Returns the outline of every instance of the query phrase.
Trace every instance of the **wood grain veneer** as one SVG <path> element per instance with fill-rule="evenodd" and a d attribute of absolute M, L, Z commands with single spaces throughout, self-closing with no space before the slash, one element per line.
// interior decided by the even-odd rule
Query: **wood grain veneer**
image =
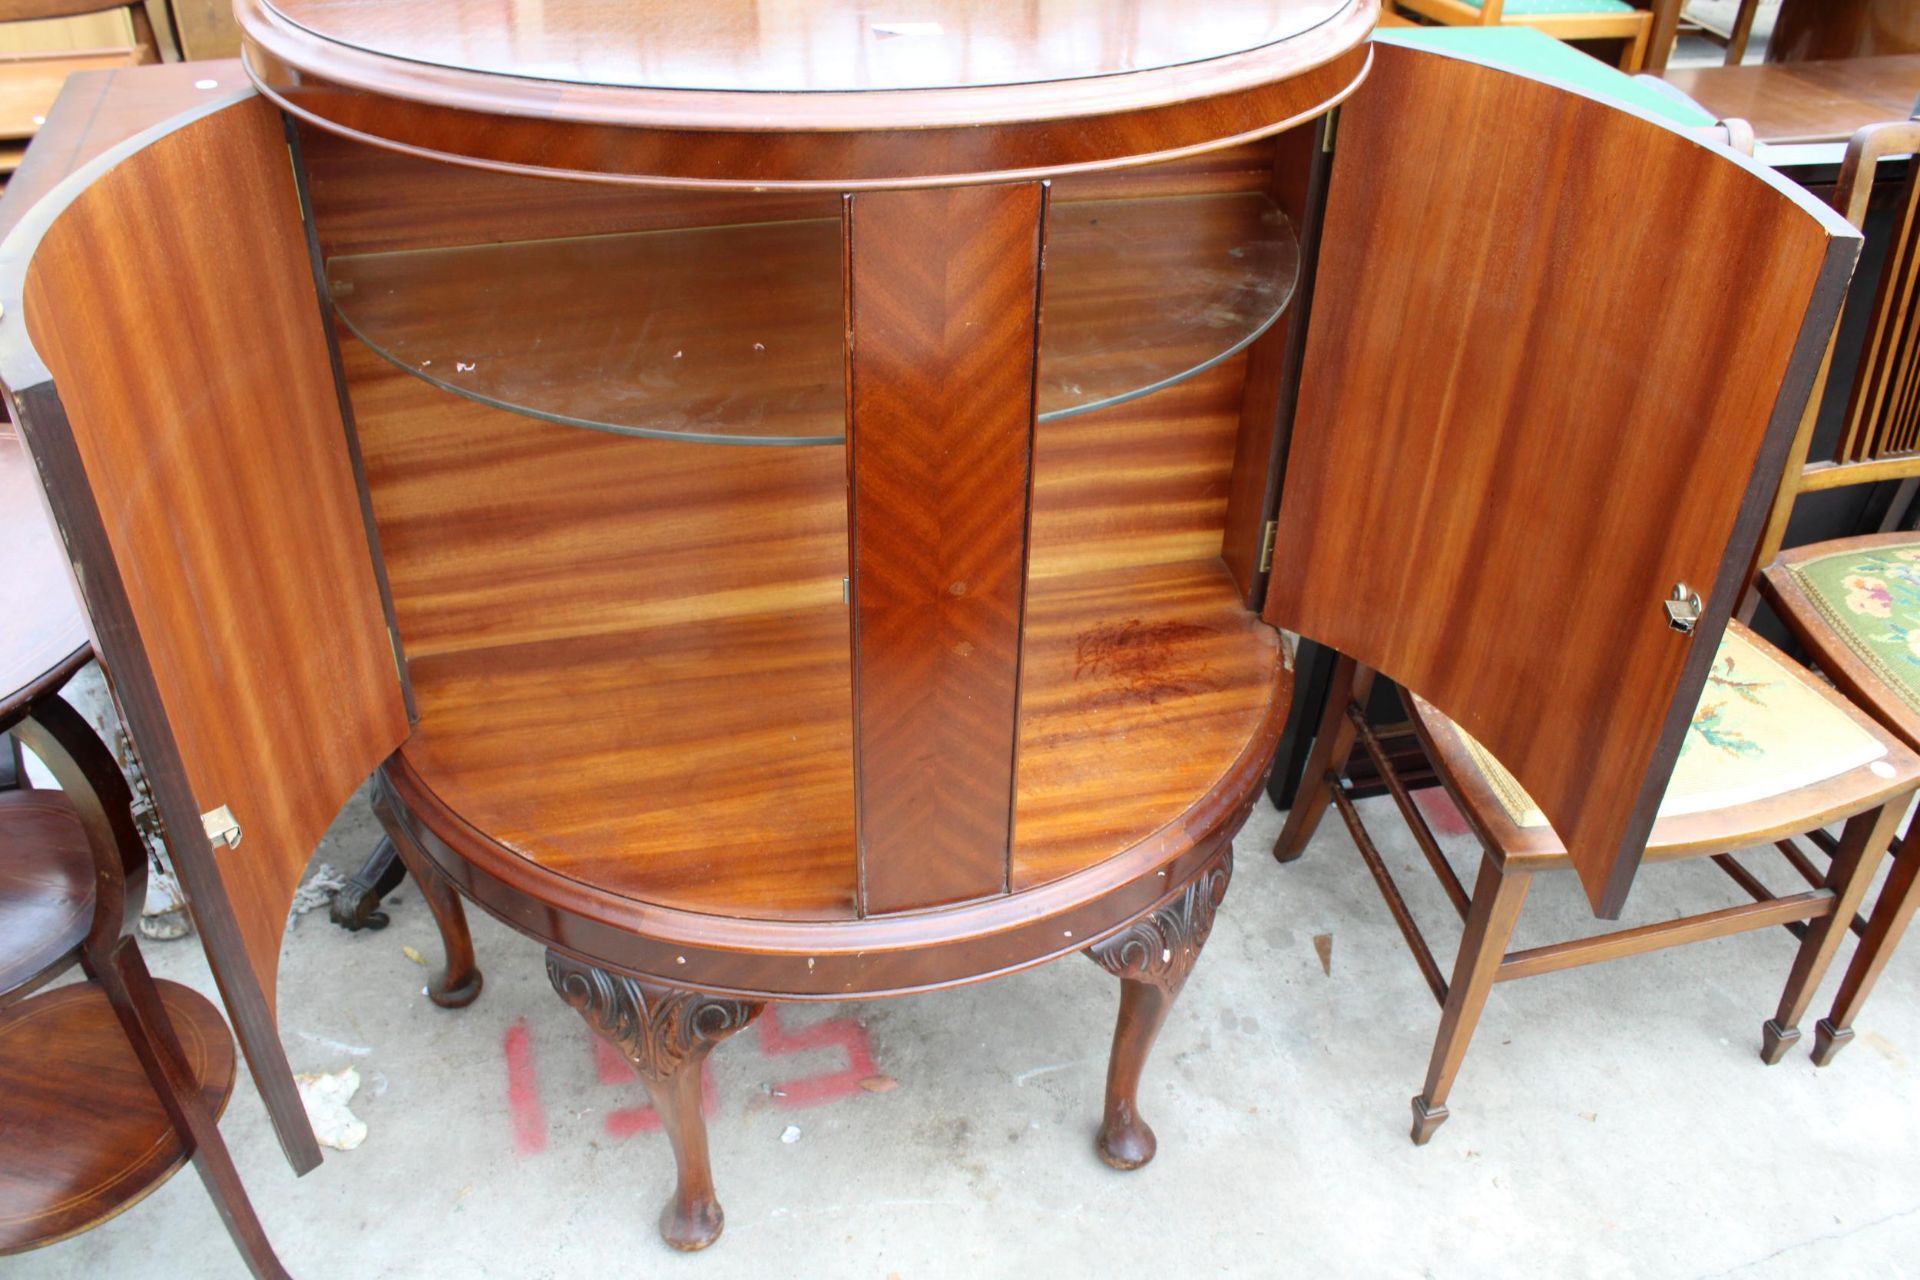
<path fill-rule="evenodd" d="M 1855 233 L 1809 197 L 1743 160 L 1605 104 L 1490 68 L 1407 49 L 1380 47 L 1370 90 L 1341 113 L 1299 409 L 1289 461 L 1267 617 L 1378 668 L 1456 719 L 1512 770 L 1562 835 L 1597 911 L 1618 913 L 1727 616 L 1857 245 Z M 1692 640 L 1671 630 L 1662 604 L 1679 582 L 1701 594 L 1706 611 Z M 1645 290 L 1655 281 L 1664 303 L 1650 311 Z"/>
<path fill-rule="evenodd" d="M 1302 34 L 1250 51 L 1176 66 L 1026 85 L 986 85 L 928 93 L 914 89 L 785 94 L 770 119 L 769 100 L 756 93 L 622 87 L 494 74 L 376 54 L 319 36 L 258 0 L 237 5 L 250 75 L 296 117 L 345 136 L 464 165 L 662 186 L 845 190 L 1034 178 L 1170 159 L 1260 138 L 1321 112 L 1350 93 L 1364 75 L 1377 0 L 1351 0 Z"/>
<path fill-rule="evenodd" d="M 105 993 L 89 983 L 76 983 L 45 992 L 0 1014 L 0 1078 L 7 1081 L 7 1123 L 0 1127 L 0 1256 L 60 1241 L 139 1201 L 187 1161 L 192 1152 L 170 1120 Z M 206 998 L 175 982 L 154 984 L 185 1056 L 185 1064 L 209 1114 L 219 1116 L 230 1095 L 236 1070 L 233 1043 L 218 1010 Z"/>
<path fill-rule="evenodd" d="M 850 198 L 847 225 L 847 340 L 857 829 L 864 913 L 924 908 L 1006 891 L 1034 418 L 1044 190 L 1029 185 L 863 194 Z"/>
<path fill-rule="evenodd" d="M 360 507 L 281 119 L 252 94 L 213 101 L 103 156 L 26 215 L 0 254 L 0 369 L 80 577 L 92 629 L 227 1003 L 290 1158 L 302 1172 L 319 1160 L 271 1020 L 279 942 L 292 893 L 318 839 L 344 802 L 407 731 L 405 708 Z M 200 814 L 223 804 L 240 817 L 243 847 L 214 854 Z"/>

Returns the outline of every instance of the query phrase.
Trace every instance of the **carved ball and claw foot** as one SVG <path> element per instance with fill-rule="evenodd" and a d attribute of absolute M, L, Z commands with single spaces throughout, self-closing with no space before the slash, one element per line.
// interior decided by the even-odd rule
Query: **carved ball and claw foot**
<path fill-rule="evenodd" d="M 1423 1097 L 1417 1095 L 1411 1100 L 1413 1119 L 1410 1135 L 1414 1146 L 1425 1146 L 1438 1129 L 1449 1118 L 1450 1112 L 1445 1105 L 1430 1107 Z"/>
<path fill-rule="evenodd" d="M 1759 1057 L 1768 1065 L 1774 1065 L 1781 1061 L 1789 1050 L 1802 1036 L 1798 1027 L 1784 1028 L 1774 1019 L 1768 1019 L 1763 1025 L 1763 1042 Z"/>
<path fill-rule="evenodd" d="M 1816 1068 L 1829 1065 L 1841 1050 L 1854 1039 L 1855 1032 L 1850 1028 L 1836 1028 L 1828 1018 L 1821 1018 L 1816 1025 L 1815 1045 L 1811 1057 Z"/>
<path fill-rule="evenodd" d="M 1122 995 L 1108 1072 L 1104 1117 L 1095 1145 L 1101 1159 L 1115 1169 L 1132 1170 L 1151 1162 L 1157 1148 L 1155 1133 L 1139 1113 L 1137 1092 L 1144 1065 L 1159 1031 L 1203 948 L 1232 874 L 1231 846 L 1223 849 L 1180 893 L 1139 917 L 1133 923 L 1088 948 L 1086 954 L 1122 981 Z"/>
<path fill-rule="evenodd" d="M 725 1217 L 714 1191 L 701 1098 L 701 1073 L 706 1058 L 718 1043 L 749 1025 L 764 1008 L 763 1004 L 648 984 L 624 975 L 613 974 L 563 954 L 547 952 L 547 972 L 554 990 L 601 1036 L 618 1049 L 635 1068 L 667 1132 L 677 1165 L 677 1187 L 661 1215 L 660 1228 L 666 1243 L 679 1251 L 698 1251 L 713 1243 L 721 1235 Z"/>

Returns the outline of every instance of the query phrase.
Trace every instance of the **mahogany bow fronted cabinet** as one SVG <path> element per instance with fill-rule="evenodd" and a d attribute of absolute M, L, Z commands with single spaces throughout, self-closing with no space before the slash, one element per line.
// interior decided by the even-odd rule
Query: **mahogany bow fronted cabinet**
<path fill-rule="evenodd" d="M 1856 249 L 1846 224 L 1740 157 L 1573 91 L 1454 58 L 1370 42 L 1374 0 L 1049 0 L 1020 6 L 932 0 L 893 21 L 877 6 L 470 1 L 420 8 L 351 0 L 241 0 L 251 92 L 179 118 L 77 176 L 0 250 L 0 363 L 247 1051 L 297 1165 L 315 1158 L 272 1025 L 274 978 L 287 901 L 322 830 L 371 774 L 381 815 L 433 904 L 449 947 L 443 1004 L 478 994 L 462 899 L 547 945 L 554 988 L 632 1059 L 667 1117 L 681 1171 L 666 1236 L 696 1248 L 720 1232 L 698 1104 L 699 1061 L 768 1002 L 936 990 L 1085 950 L 1123 983 L 1099 1151 L 1122 1168 L 1154 1154 L 1134 1097 L 1149 1046 L 1207 936 L 1291 694 L 1288 628 L 1334 645 L 1435 701 L 1509 708 L 1466 724 L 1553 818 L 1602 912 L 1619 910 Z M 1530 739 L 1545 702 L 1594 726 L 1579 760 Z"/>

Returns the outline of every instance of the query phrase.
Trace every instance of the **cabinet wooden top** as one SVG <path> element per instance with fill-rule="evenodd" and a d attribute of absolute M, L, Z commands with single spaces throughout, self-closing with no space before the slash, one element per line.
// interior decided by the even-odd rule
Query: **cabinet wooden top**
<path fill-rule="evenodd" d="M 710 0 L 698 5 L 601 0 L 470 0 L 454 5 L 395 5 L 386 0 L 266 0 L 269 8 L 320 39 L 425 66 L 544 79 L 563 83 L 679 90 L 831 92 L 982 87 L 1106 76 L 1204 62 L 1285 43 L 1354 8 L 1353 0 L 1235 0 L 1196 6 L 1181 0 L 1009 0 L 853 0 L 823 5 L 801 0 Z"/>
<path fill-rule="evenodd" d="M 1105 168 L 1203 151 L 1271 133 L 1339 102 L 1363 76 L 1379 0 L 1233 0 L 1197 8 L 1171 0 L 904 1 L 810 4 L 803 0 L 722 0 L 694 7 L 657 0 L 466 0 L 422 7 L 369 0 L 238 0 L 248 69 L 264 92 L 310 123 L 380 145 L 485 167 L 654 185 L 856 189 L 1002 180 Z"/>

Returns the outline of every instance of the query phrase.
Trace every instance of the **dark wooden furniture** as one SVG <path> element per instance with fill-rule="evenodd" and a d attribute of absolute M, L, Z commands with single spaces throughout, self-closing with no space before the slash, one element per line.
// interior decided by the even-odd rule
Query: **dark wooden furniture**
<path fill-rule="evenodd" d="M 73 612 L 62 562 L 46 533 L 37 502 L 20 482 L 29 469 L 15 437 L 0 435 L 0 486 L 31 501 L 0 504 L 0 540 L 8 544 L 10 573 L 4 603 L 41 619 L 12 617 L 0 660 L 0 724 L 44 762 L 60 784 L 59 791 L 0 790 L 0 1089 L 7 1097 L 5 1123 L 0 1125 L 0 1255 L 36 1248 L 75 1235 L 136 1203 L 191 1158 L 253 1275 L 283 1276 L 217 1129 L 234 1082 L 233 1044 L 221 1014 L 208 1000 L 182 985 L 153 981 L 138 951 L 137 929 L 147 870 L 145 842 L 134 827 L 129 789 L 112 755 L 57 692 L 66 675 L 86 660 L 86 646 L 66 652 Z M 92 980 L 33 993 L 78 963 Z"/>
<path fill-rule="evenodd" d="M 1148 1051 L 1206 940 L 1289 698 L 1290 651 L 1273 622 L 1394 643 L 1387 665 L 1450 696 L 1436 632 L 1396 632 L 1364 572 L 1341 594 L 1329 547 L 1381 518 L 1351 495 L 1391 476 L 1383 458 L 1429 459 L 1415 422 L 1502 440 L 1523 486 L 1561 478 L 1570 439 L 1593 484 L 1646 482 L 1679 412 L 1720 451 L 1677 526 L 1705 559 L 1669 563 L 1621 512 L 1563 528 L 1565 540 L 1620 547 L 1596 594 L 1568 593 L 1583 625 L 1605 614 L 1642 697 L 1585 743 L 1607 783 L 1573 793 L 1565 751 L 1527 749 L 1514 722 L 1481 726 L 1557 821 L 1602 910 L 1618 911 L 1676 746 L 1731 600 L 1719 556 L 1746 565 L 1761 500 L 1744 478 L 1784 450 L 1855 243 L 1850 228 L 1749 163 L 1582 96 L 1453 58 L 1368 44 L 1372 0 L 1271 0 L 1229 10 L 1068 0 L 1041 12 L 938 3 L 897 24 L 826 6 L 793 10 L 794 28 L 755 22 L 753 6 L 548 4 L 538 33 L 475 0 L 453 21 L 374 3 L 245 0 L 239 10 L 258 94 L 212 104 L 100 165 L 0 248 L 0 356 L 166 825 L 193 895 L 235 923 L 205 931 L 242 1039 L 291 1152 L 312 1141 L 273 1083 L 272 987 L 286 905 L 324 825 L 371 773 L 382 822 L 436 912 L 448 955 L 432 997 L 459 1005 L 480 992 L 463 898 L 545 944 L 554 989 L 635 1064 L 666 1121 L 680 1170 L 662 1230 L 677 1248 L 705 1246 L 721 1231 L 696 1087 L 701 1060 L 773 999 L 859 999 L 944 988 L 1085 951 L 1122 983 L 1098 1153 L 1127 1169 L 1155 1153 L 1137 1094 Z M 1453 618 L 1513 687 L 1555 616 L 1482 597 Z M 1655 388 L 1702 342 L 1739 372 L 1743 395 L 1632 398 L 1596 368 L 1632 367 Z M 1526 313 L 1461 375 L 1473 390 L 1452 419 L 1427 348 Z M 1457 530 L 1449 554 L 1521 564 L 1516 524 Z M 1711 303 L 1765 259 L 1766 323 L 1715 317 Z M 1658 610 L 1679 573 L 1707 596 L 1696 639 L 1674 638 Z M 1453 473 L 1424 519 L 1457 523 L 1476 477 Z M 1653 276 L 1686 301 L 1649 315 L 1635 281 Z M 1623 204 L 1627 169 L 1671 195 Z M 1557 382 L 1518 375 L 1531 351 Z M 166 251 L 133 270 L 133 240 Z M 182 386 L 214 351 L 219 375 Z"/>
<path fill-rule="evenodd" d="M 1420 75 L 1419 69 L 1343 111 L 1342 144 L 1450 147 L 1457 187 L 1405 202 L 1388 176 L 1336 170 L 1327 222 L 1370 227 L 1366 250 L 1321 245 L 1316 302 L 1276 541 L 1297 554 L 1275 564 L 1265 615 L 1345 654 L 1277 855 L 1297 858 L 1329 802 L 1337 802 L 1444 1011 L 1427 1084 L 1415 1101 L 1414 1141 L 1423 1143 L 1447 1116 L 1446 1099 L 1491 982 L 1793 918 L 1815 919 L 1767 1039 L 1770 1058 L 1785 1044 L 1861 893 L 1920 771 L 1920 762 L 1740 633 L 1727 638 L 1807 715 L 1824 710 L 1855 754 L 1731 805 L 1725 798 L 1683 817 L 1659 815 L 1709 682 L 1727 680 L 1728 647 L 1713 647 L 1740 591 L 1770 491 L 1766 476 L 1799 416 L 1853 251 L 1843 222 L 1780 180 L 1667 135 L 1626 137 L 1620 117 L 1592 107 L 1558 113 L 1489 72 L 1477 87 L 1485 119 L 1510 113 L 1546 132 L 1554 160 L 1522 175 L 1504 171 L 1503 137 L 1461 129 L 1455 84 Z M 1713 853 L 1860 812 L 1822 890 L 1783 901 L 1502 957 L 1532 873 L 1571 865 L 1603 914 L 1616 914 L 1639 858 Z M 1452 981 L 1446 982 L 1344 793 L 1343 765 L 1357 738 L 1389 786 L 1467 927 Z M 1413 691 L 1414 730 L 1487 850 L 1471 899 L 1427 831 L 1363 711 L 1374 670 Z M 1631 203 L 1635 220 L 1705 218 L 1741 228 L 1724 255 L 1696 255 L 1682 238 L 1647 236 L 1622 253 L 1602 245 L 1606 221 L 1554 217 L 1556 208 L 1594 214 Z M 1401 244 L 1462 244 L 1462 253 L 1383 281 L 1371 257 Z M 1655 319 L 1606 284 L 1619 273 L 1668 281 L 1670 302 Z M 1580 298 L 1586 325 L 1577 336 L 1520 321 L 1555 297 Z M 1597 156 L 1633 153 L 1643 182 L 1611 186 Z M 1515 246 L 1503 230 L 1544 216 L 1560 238 Z M 1419 359 L 1393 359 L 1411 332 L 1426 336 Z"/>
<path fill-rule="evenodd" d="M 283 1275 L 219 1136 L 217 1122 L 234 1084 L 233 1040 L 221 1013 L 205 998 L 175 983 L 153 981 L 140 958 L 136 930 L 147 870 L 144 840 L 134 828 L 129 791 L 110 752 L 58 693 L 93 653 L 58 535 L 45 516 L 33 470 L 12 424 L 0 426 L 0 543 L 8 553 L 0 591 L 0 727 L 31 746 L 61 783 L 59 791 L 0 790 L 0 1073 L 10 1102 L 0 1133 L 0 1254 L 36 1247 L 76 1234 L 133 1204 L 192 1159 L 254 1275 Z M 196 84 L 239 69 L 225 66 L 84 72 L 74 77 L 0 206 L 0 230 L 11 228 L 38 199 L 79 164 L 206 94 Z M 93 980 L 35 992 L 78 962 Z"/>
<path fill-rule="evenodd" d="M 1914 386 L 1920 382 L 1920 299 L 1915 290 L 1916 263 L 1920 263 L 1920 169 L 1909 163 L 1878 289 L 1865 303 L 1871 310 L 1865 349 L 1855 377 L 1838 445 L 1831 458 L 1810 463 L 1816 416 L 1809 411 L 1796 437 L 1758 555 L 1761 593 L 1822 670 L 1854 701 L 1910 746 L 1920 745 L 1920 682 L 1911 670 L 1920 664 L 1904 640 L 1920 623 L 1920 586 L 1908 566 L 1920 562 L 1920 534 L 1893 531 L 1803 545 L 1779 554 L 1796 500 L 1804 493 L 1893 479 L 1911 483 L 1920 471 Z M 1817 1023 L 1815 1061 L 1824 1066 L 1853 1036 L 1852 1023 L 1920 904 L 1920 824 L 1912 824 L 1896 852 L 1896 858 L 1828 1017 Z M 1920 151 L 1920 121 L 1869 126 L 1853 138 L 1836 192 L 1834 205 L 1858 226 L 1864 223 L 1876 171 L 1883 162 Z"/>
<path fill-rule="evenodd" d="M 1566 848 L 1504 767 L 1455 723 L 1416 695 L 1407 699 L 1411 723 L 1397 734 L 1371 725 L 1365 710 L 1373 673 L 1343 657 L 1304 783 L 1274 852 L 1282 862 L 1299 858 L 1329 802 L 1338 810 L 1443 1012 L 1426 1079 L 1413 1103 L 1412 1141 L 1423 1145 L 1449 1116 L 1448 1098 L 1493 984 L 1787 923 L 1801 937 L 1778 1008 L 1763 1027 L 1761 1057 L 1776 1064 L 1799 1037 L 1798 1025 L 1859 909 L 1920 781 L 1920 757 L 1738 622 L 1720 646 L 1716 668 L 1690 729 L 1692 762 L 1683 758 L 1646 846 L 1648 860 L 1709 858 L 1755 901 L 1580 939 L 1508 951 L 1533 876 L 1571 867 Z M 1350 798 L 1340 763 L 1358 744 L 1386 784 L 1464 926 L 1450 978 L 1443 972 Z M 1471 896 L 1457 876 L 1390 757 L 1392 738 L 1414 738 L 1485 848 Z M 1775 842 L 1808 886 L 1777 895 L 1733 855 L 1741 849 Z M 1895 901 L 1875 910 L 1875 919 L 1912 914 L 1898 890 L 1912 859 L 1895 864 Z M 1793 844 L 1796 835 L 1822 843 L 1833 859 L 1823 873 Z M 1854 962 L 1885 963 L 1871 936 Z M 1819 1025 L 1817 1062 L 1830 1058 L 1828 1022 Z M 1748 775 L 1739 789 L 1726 792 L 1728 771 Z M 1823 828 L 1844 818 L 1847 826 L 1836 842 Z M 1856 1013 L 1865 991 L 1845 1007 Z"/>
<path fill-rule="evenodd" d="M 1920 51 L 1920 12 L 1907 0 L 1784 0 L 1764 56 L 1769 63 L 1835 60 Z"/>
<path fill-rule="evenodd" d="M 1757 141 L 1772 145 L 1846 141 L 1860 128 L 1881 121 L 1906 118 L 1920 105 L 1920 52 L 1832 61 L 1682 69 L 1664 72 L 1663 79 L 1719 118 L 1741 117 L 1753 125 Z"/>

